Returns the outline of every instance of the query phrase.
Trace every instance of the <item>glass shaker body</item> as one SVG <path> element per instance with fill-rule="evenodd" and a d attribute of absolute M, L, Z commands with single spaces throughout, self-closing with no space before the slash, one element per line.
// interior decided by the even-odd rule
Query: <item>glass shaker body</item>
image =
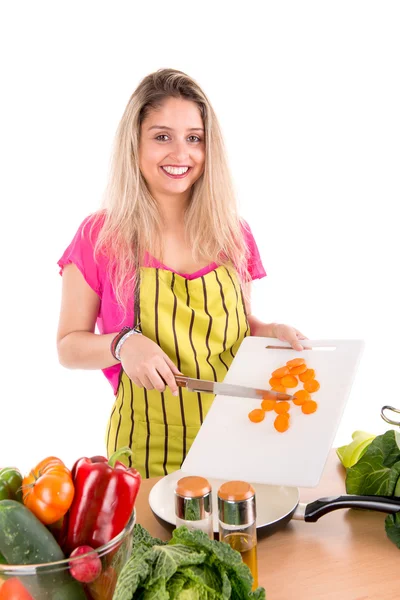
<path fill-rule="evenodd" d="M 219 537 L 220 541 L 226 542 L 234 549 L 240 552 L 243 562 L 249 567 L 253 577 L 253 590 L 258 587 L 257 542 L 255 493 L 253 488 L 249 483 L 238 481 L 226 482 L 221 486 L 218 492 L 219 532 Z"/>
<path fill-rule="evenodd" d="M 214 539 L 211 487 L 206 478 L 190 476 L 180 479 L 177 483 L 175 493 L 175 505 L 176 527 L 183 525 L 192 530 L 200 530 L 207 534 L 210 539 Z"/>

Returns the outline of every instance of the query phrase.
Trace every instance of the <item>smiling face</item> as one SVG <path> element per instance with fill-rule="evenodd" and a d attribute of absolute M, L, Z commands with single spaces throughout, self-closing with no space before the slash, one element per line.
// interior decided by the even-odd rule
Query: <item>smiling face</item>
<path fill-rule="evenodd" d="M 139 151 L 139 164 L 141 172 L 146 181 L 150 191 L 154 198 L 159 201 L 165 197 L 178 196 L 187 201 L 190 195 L 190 190 L 193 184 L 197 181 L 204 171 L 205 156 L 204 126 L 198 106 L 194 102 L 181 98 L 168 97 L 158 109 L 151 109 L 141 125 Z"/>

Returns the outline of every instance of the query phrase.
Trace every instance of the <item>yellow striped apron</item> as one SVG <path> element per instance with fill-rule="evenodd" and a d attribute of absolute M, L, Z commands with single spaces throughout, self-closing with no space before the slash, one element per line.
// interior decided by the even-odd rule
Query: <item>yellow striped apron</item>
<path fill-rule="evenodd" d="M 240 284 L 235 269 L 224 266 L 220 266 L 204 275 L 190 280 L 168 270 L 146 267 L 141 268 L 140 289 L 135 295 L 135 324 L 139 323 L 142 333 L 158 344 L 183 374 L 189 377 L 222 381 L 244 337 L 250 333 Z M 163 393 L 138 387 L 122 371 L 115 401 L 107 427 L 106 440 L 108 457 L 121 446 L 129 446 L 133 452 L 133 458 L 126 461 L 129 466 L 134 466 L 144 478 L 165 475 L 179 469 L 213 401 L 214 395 L 190 392 L 183 388 L 179 388 L 179 396 L 173 396 L 168 387 Z"/>

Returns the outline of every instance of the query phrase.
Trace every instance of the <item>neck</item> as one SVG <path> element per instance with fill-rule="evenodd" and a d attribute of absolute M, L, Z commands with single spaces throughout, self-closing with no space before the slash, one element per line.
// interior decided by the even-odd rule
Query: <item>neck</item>
<path fill-rule="evenodd" d="M 156 199 L 163 220 L 164 226 L 166 231 L 181 229 L 183 225 L 185 212 L 189 202 L 189 194 L 187 193 L 177 196 L 173 196 L 157 197 Z"/>

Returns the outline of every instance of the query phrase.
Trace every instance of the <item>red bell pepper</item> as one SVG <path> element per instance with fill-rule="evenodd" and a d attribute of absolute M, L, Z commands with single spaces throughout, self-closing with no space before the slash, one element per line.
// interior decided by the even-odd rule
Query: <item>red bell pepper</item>
<path fill-rule="evenodd" d="M 69 553 L 74 550 L 77 546 L 88 545 L 95 548 L 107 543 L 122 531 L 127 524 L 132 513 L 141 482 L 141 476 L 135 468 L 128 468 L 121 462 L 117 460 L 120 456 L 132 454 L 130 449 L 124 447 L 113 454 L 108 461 L 106 457 L 100 456 L 89 458 L 84 457 L 75 462 L 72 471 L 72 476 L 75 488 L 75 495 L 63 526 L 63 550 Z"/>

